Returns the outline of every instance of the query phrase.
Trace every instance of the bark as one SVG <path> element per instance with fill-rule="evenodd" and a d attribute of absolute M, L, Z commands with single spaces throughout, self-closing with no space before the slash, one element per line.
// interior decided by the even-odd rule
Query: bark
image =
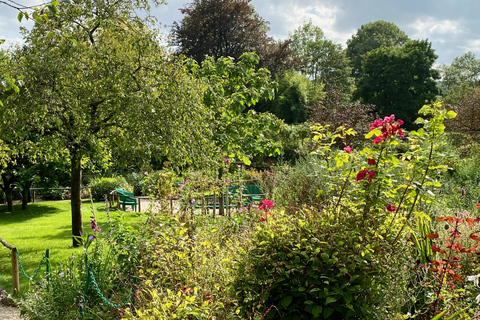
<path fill-rule="evenodd" d="M 23 184 L 22 185 L 22 210 L 26 210 L 28 202 L 32 201 L 31 200 L 30 195 L 30 187 L 32 186 L 32 182 L 27 182 Z"/>
<path fill-rule="evenodd" d="M 82 220 L 81 201 L 81 178 L 82 174 L 81 161 L 82 157 L 74 152 L 71 159 L 71 206 L 72 224 L 73 246 L 76 247 L 80 246 L 82 244 L 83 226 Z"/>
<path fill-rule="evenodd" d="M 5 195 L 7 204 L 7 210 L 8 212 L 12 212 L 14 211 L 13 204 L 13 197 L 12 193 L 13 189 L 8 188 L 7 190 L 4 190 Z"/>
<path fill-rule="evenodd" d="M 13 203 L 13 199 L 14 179 L 10 177 L 10 179 L 5 173 L 1 175 L 3 184 L 1 187 L 5 195 L 7 206 L 7 211 L 9 212 L 13 212 L 14 210 Z"/>

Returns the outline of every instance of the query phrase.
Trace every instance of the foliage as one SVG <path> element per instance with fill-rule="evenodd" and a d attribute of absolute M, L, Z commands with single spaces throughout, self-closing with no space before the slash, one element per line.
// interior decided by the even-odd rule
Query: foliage
<path fill-rule="evenodd" d="M 111 192 L 117 188 L 129 190 L 132 188 L 126 181 L 125 177 L 119 176 L 115 176 L 113 177 L 104 177 L 92 179 L 89 184 L 91 195 L 94 199 L 98 201 L 102 201 L 105 195 L 108 196 Z"/>
<path fill-rule="evenodd" d="M 437 138 L 444 133 L 443 120 L 454 117 L 454 113 L 445 110 L 437 104 L 432 106 L 425 106 L 418 112 L 429 116 L 429 120 L 420 118 L 418 122 L 423 124 L 424 128 L 411 133 L 409 149 L 401 155 L 397 153 L 397 146 L 405 136 L 400 127 L 404 122 L 392 116 L 374 122 L 365 138 L 374 138 L 372 147 L 367 147 L 357 153 L 349 146 L 341 150 L 332 149 L 335 140 L 344 136 L 340 132 L 332 133 L 319 126 L 314 138 L 321 176 L 325 182 L 316 194 L 318 202 L 301 207 L 301 201 L 293 200 L 300 205 L 287 215 L 275 213 L 255 228 L 249 250 L 239 257 L 236 276 L 232 289 L 238 300 L 240 313 L 245 319 L 258 317 L 291 319 L 338 318 L 387 319 L 398 313 L 409 300 L 399 294 L 405 292 L 410 278 L 408 256 L 399 253 L 411 251 L 414 247 L 404 239 L 405 226 L 411 221 L 421 202 L 431 201 L 428 189 L 439 185 L 434 172 L 446 170 L 441 157 L 433 155 L 438 146 Z M 310 192 L 300 188 L 299 194 Z M 299 179 L 305 180 L 304 176 L 296 175 Z M 279 188 L 292 188 L 291 184 Z"/>
<path fill-rule="evenodd" d="M 472 135 L 478 134 L 480 122 L 479 109 L 480 111 L 480 96 L 479 87 L 470 87 L 466 92 L 462 92 L 459 98 L 458 104 L 451 106 L 451 109 L 457 113 L 457 117 L 449 123 L 447 127 L 449 131 L 456 132 L 460 132 Z"/>
<path fill-rule="evenodd" d="M 362 65 L 363 61 L 367 53 L 375 49 L 382 47 L 400 47 L 409 40 L 408 36 L 393 23 L 381 20 L 373 22 L 370 22 L 360 27 L 351 39 L 347 40 L 347 48 L 346 50 L 347 56 L 351 61 L 352 69 L 352 75 L 357 81 L 363 76 Z"/>
<path fill-rule="evenodd" d="M 211 318 L 222 319 L 233 319 L 237 318 L 233 311 L 232 301 L 227 295 L 227 287 L 232 277 L 233 263 L 232 257 L 241 249 L 238 244 L 241 238 L 237 237 L 231 237 L 231 229 L 224 224 L 229 222 L 218 219 L 213 223 L 198 217 L 196 224 L 191 221 L 186 223 L 173 218 L 160 215 L 152 217 L 147 226 L 146 232 L 151 235 L 145 246 L 141 247 L 143 258 L 138 269 L 141 276 L 145 281 L 139 298 L 136 303 L 136 310 L 126 310 L 126 319 L 167 319 L 178 318 L 207 319 Z"/>
<path fill-rule="evenodd" d="M 315 82 L 327 83 L 334 88 L 338 88 L 344 93 L 345 97 L 349 97 L 353 89 L 352 85 L 353 81 L 350 77 L 351 72 L 350 63 L 344 51 L 339 44 L 325 38 L 323 32 L 318 26 L 314 26 L 311 22 L 305 23 L 291 34 L 292 43 L 291 47 L 302 60 L 303 58 L 302 73 Z"/>
<path fill-rule="evenodd" d="M 219 58 L 216 62 L 213 58 L 207 57 L 200 66 L 195 60 L 187 60 L 187 66 L 194 76 L 205 82 L 207 87 L 203 97 L 204 104 L 214 112 L 213 128 L 213 139 L 219 151 L 219 156 L 216 160 L 221 164 L 225 158 L 236 158 L 248 165 L 252 156 L 263 154 L 271 155 L 280 153 L 279 149 L 272 139 L 263 134 L 267 131 L 274 132 L 278 130 L 279 120 L 267 113 L 258 114 L 252 110 L 244 113 L 247 108 L 255 104 L 262 99 L 274 99 L 274 84 L 269 79 L 269 72 L 265 69 L 254 69 L 258 62 L 258 55 L 251 53 L 242 54 L 237 64 L 230 58 Z"/>
<path fill-rule="evenodd" d="M 29 291 L 24 299 L 19 301 L 22 312 L 32 319 L 72 318 L 71 319 L 82 317 L 88 319 L 95 317 L 108 318 L 115 318 L 119 316 L 117 309 L 111 308 L 105 303 L 91 285 L 85 296 L 88 266 L 91 266 L 95 280 L 103 295 L 110 299 L 112 303 L 121 303 L 131 298 L 135 291 L 131 289 L 135 287 L 134 280 L 136 275 L 135 268 L 138 256 L 137 245 L 138 237 L 134 229 L 125 226 L 119 221 L 109 223 L 108 228 L 101 229 L 96 225 L 95 214 L 91 219 L 92 230 L 84 238 L 84 250 L 71 256 L 66 262 L 58 267 L 50 275 L 47 289 L 47 282 L 43 281 L 35 286 L 33 290 Z"/>
<path fill-rule="evenodd" d="M 455 58 L 450 66 L 442 65 L 440 66 L 440 70 L 442 74 L 441 82 L 442 88 L 448 91 L 454 89 L 454 87 L 462 84 L 467 83 L 472 86 L 476 86 L 480 84 L 480 60 L 476 59 L 475 54 L 469 51 L 463 55 Z"/>
<path fill-rule="evenodd" d="M 289 70 L 277 75 L 276 79 L 278 86 L 274 99 L 270 101 L 263 100 L 252 107 L 259 112 L 269 112 L 275 115 L 286 123 L 291 124 L 304 123 L 307 119 L 307 112 L 306 107 L 323 97 L 324 93 L 322 92 L 323 86 L 321 83 L 314 83 L 305 76 L 300 74 L 293 70 Z"/>
<path fill-rule="evenodd" d="M 427 101 L 433 101 L 438 93 L 438 89 L 435 81 L 439 76 L 437 71 L 432 68 L 437 57 L 429 42 L 415 40 L 406 42 L 402 47 L 381 47 L 371 51 L 365 55 L 362 66 L 363 74 L 358 83 L 355 97 L 360 98 L 363 103 L 376 105 L 376 110 L 380 116 L 386 116 L 394 113 L 405 121 L 406 128 L 410 130 L 414 128 L 413 124 L 416 118 L 416 111 Z"/>
<path fill-rule="evenodd" d="M 347 102 L 342 92 L 338 89 L 332 87 L 327 84 L 325 96 L 320 100 L 316 101 L 311 105 L 307 107 L 307 110 L 309 117 L 308 121 L 320 124 L 324 126 L 328 125 L 334 128 L 343 127 L 352 129 L 359 134 L 357 139 L 352 135 L 348 137 L 349 143 L 358 140 L 368 132 L 370 123 L 372 123 L 375 117 L 375 105 L 365 104 L 359 101 Z"/>
<path fill-rule="evenodd" d="M 262 47 L 258 49 L 258 53 L 260 57 L 259 67 L 269 70 L 274 77 L 286 71 L 291 70 L 299 70 L 301 65 L 301 59 L 295 52 L 292 48 L 292 39 L 288 39 L 284 41 L 280 40 L 268 42 L 264 42 Z"/>
<path fill-rule="evenodd" d="M 81 236 L 80 189 L 83 160 L 106 150 L 122 151 L 126 158 L 144 159 L 154 152 L 160 157 L 168 154 L 170 162 L 181 164 L 206 161 L 209 152 L 210 134 L 208 123 L 209 111 L 204 109 L 200 100 L 201 88 L 186 71 L 179 61 L 170 59 L 159 44 L 156 33 L 151 29 L 148 18 L 142 19 L 131 13 L 140 8 L 149 9 L 149 1 L 93 1 L 85 0 L 69 5 L 59 5 L 59 17 L 37 25 L 26 34 L 25 45 L 14 52 L 18 73 L 26 76 L 24 102 L 11 111 L 21 116 L 23 128 L 29 127 L 41 137 L 41 148 L 68 151 L 71 165 L 72 186 L 72 226 L 76 236 Z M 186 149 L 185 144 L 196 147 Z"/>
<path fill-rule="evenodd" d="M 174 22 L 172 30 L 174 44 L 179 47 L 178 52 L 201 63 L 208 56 L 216 60 L 222 57 L 232 57 L 237 60 L 243 53 L 253 51 L 258 53 L 258 49 L 263 46 L 263 43 L 272 41 L 265 35 L 268 30 L 267 22 L 260 17 L 251 4 L 251 0 L 228 0 L 224 1 L 208 0 L 193 0 L 180 10 L 184 17 L 180 23 Z"/>

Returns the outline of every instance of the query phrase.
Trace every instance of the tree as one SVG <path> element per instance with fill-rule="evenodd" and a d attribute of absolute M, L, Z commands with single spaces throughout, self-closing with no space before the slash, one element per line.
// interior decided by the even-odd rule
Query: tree
<path fill-rule="evenodd" d="M 73 245 L 78 245 L 83 232 L 80 197 L 83 160 L 100 149 L 109 148 L 123 149 L 126 153 L 167 155 L 172 163 L 185 164 L 208 158 L 211 133 L 208 118 L 212 113 L 203 107 L 201 100 L 203 87 L 187 73 L 180 61 L 173 59 L 165 54 L 147 20 L 138 18 L 134 11 L 140 8 L 149 9 L 149 3 L 145 0 L 132 1 L 82 0 L 70 5 L 59 5 L 59 17 L 34 26 L 31 32 L 26 34 L 25 45 L 14 53 L 19 74 L 24 75 L 26 92 L 24 102 L 11 111 L 25 118 L 23 126 L 17 129 L 36 133 L 39 137 L 39 145 L 45 150 L 66 150 L 70 159 L 71 181 L 71 198 Z"/>
<path fill-rule="evenodd" d="M 251 0 L 194 0 L 179 11 L 184 15 L 180 23 L 174 22 L 172 32 L 174 45 L 178 46 L 178 52 L 199 62 L 209 56 L 216 60 L 221 57 L 232 57 L 237 60 L 244 52 L 257 52 L 257 49 L 262 47 L 264 43 L 272 41 L 265 35 L 268 30 L 267 22 L 260 17 L 251 4 Z"/>
<path fill-rule="evenodd" d="M 262 47 L 258 48 L 257 54 L 258 54 L 260 58 L 258 68 L 264 68 L 270 71 L 272 77 L 279 75 L 284 72 L 290 70 L 299 70 L 302 64 L 302 60 L 295 52 L 291 47 L 293 42 L 291 39 L 288 39 L 283 41 L 281 40 L 269 42 L 265 42 Z"/>
<path fill-rule="evenodd" d="M 468 85 L 476 86 L 480 84 L 480 60 L 475 58 L 475 54 L 471 52 L 468 52 L 463 55 L 455 58 L 450 66 L 442 65 L 440 68 L 442 75 L 442 88 L 447 91 L 451 90 L 455 86 L 459 86 L 465 83 L 470 84 Z"/>
<path fill-rule="evenodd" d="M 379 21 L 371 22 L 361 26 L 353 36 L 347 42 L 347 47 L 346 51 L 347 57 L 351 60 L 352 72 L 352 76 L 357 80 L 361 78 L 362 74 L 362 63 L 364 58 L 367 53 L 382 46 L 387 47 L 400 47 L 409 40 L 408 36 L 393 23 L 380 20 Z"/>
<path fill-rule="evenodd" d="M 329 84 L 330 86 L 341 89 L 345 93 L 346 97 L 351 94 L 353 81 L 350 77 L 351 69 L 349 65 L 350 63 L 344 51 L 339 44 L 325 38 L 323 31 L 318 26 L 314 26 L 311 21 L 304 24 L 293 32 L 290 36 L 292 40 L 291 48 L 303 61 L 302 72 L 314 82 L 318 81 Z"/>
<path fill-rule="evenodd" d="M 425 104 L 435 99 L 439 92 L 435 80 L 439 78 L 439 72 L 433 69 L 433 65 L 437 57 L 429 42 L 425 40 L 420 41 L 416 40 L 407 42 L 404 46 L 399 48 L 383 46 L 369 52 L 364 58 L 362 68 L 363 74 L 358 83 L 355 96 L 367 104 L 374 104 L 378 113 L 382 116 L 393 114 L 405 121 L 406 128 L 411 130 L 416 116 L 416 112 Z"/>
<path fill-rule="evenodd" d="M 448 107 L 457 113 L 457 117 L 453 119 L 446 123 L 447 129 L 454 132 L 460 132 L 472 135 L 478 135 L 480 132 L 480 87 L 474 87 L 472 86 L 470 90 L 462 95 L 459 100 L 457 105 L 451 106 Z"/>
<path fill-rule="evenodd" d="M 232 58 L 223 57 L 216 60 L 208 56 L 200 65 L 194 60 L 187 60 L 187 66 L 194 76 L 204 81 L 207 87 L 203 100 L 205 105 L 214 112 L 214 117 L 212 121 L 213 131 L 212 137 L 217 149 L 217 157 L 218 179 L 222 179 L 225 158 L 236 158 L 247 165 L 251 165 L 251 159 L 256 156 L 280 154 L 280 146 L 269 136 L 270 132 L 278 131 L 280 123 L 277 118 L 268 113 L 257 114 L 254 110 L 247 111 L 247 108 L 253 106 L 261 99 L 273 99 L 275 86 L 269 79 L 269 71 L 265 69 L 255 69 L 259 59 L 256 53 L 245 53 L 240 56 L 239 60 L 235 63 Z M 223 213 L 222 197 L 220 199 L 220 213 Z"/>
<path fill-rule="evenodd" d="M 324 85 L 321 83 L 314 83 L 304 75 L 299 73 L 294 70 L 289 70 L 277 75 L 275 78 L 278 84 L 278 88 L 274 100 L 263 100 L 256 104 L 253 109 L 259 112 L 268 112 L 272 113 L 289 124 L 296 124 L 305 122 L 308 118 L 306 106 L 309 106 L 322 99 L 325 93 L 323 91 Z"/>

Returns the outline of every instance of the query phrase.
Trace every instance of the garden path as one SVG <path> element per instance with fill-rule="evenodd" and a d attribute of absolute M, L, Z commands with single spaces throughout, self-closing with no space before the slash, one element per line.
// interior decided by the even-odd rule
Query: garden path
<path fill-rule="evenodd" d="M 14 307 L 6 306 L 1 303 L 0 304 L 0 320 L 21 320 L 20 313 L 19 309 Z"/>

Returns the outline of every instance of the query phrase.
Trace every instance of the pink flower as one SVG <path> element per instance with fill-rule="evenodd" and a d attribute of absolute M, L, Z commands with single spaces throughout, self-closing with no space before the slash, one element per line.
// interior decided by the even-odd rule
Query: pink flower
<path fill-rule="evenodd" d="M 392 204 L 387 204 L 387 210 L 391 212 L 395 212 L 397 209 L 396 207 L 391 205 Z"/>
<path fill-rule="evenodd" d="M 271 210 L 273 208 L 274 204 L 271 200 L 265 199 L 264 199 L 261 204 L 259 208 L 261 210 L 268 211 L 266 210 Z"/>
<path fill-rule="evenodd" d="M 231 161 L 229 160 L 231 159 L 227 158 L 223 161 L 227 164 Z"/>
<path fill-rule="evenodd" d="M 353 150 L 350 146 L 346 146 L 345 148 L 344 146 L 344 151 L 347 153 L 349 153 Z"/>
<path fill-rule="evenodd" d="M 390 117 L 386 117 L 384 118 L 384 122 L 388 123 L 392 123 L 395 119 L 395 115 L 392 114 Z"/>
<path fill-rule="evenodd" d="M 376 165 L 376 161 L 373 159 L 368 159 L 368 164 L 371 165 Z"/>
<path fill-rule="evenodd" d="M 383 121 L 378 119 L 376 120 L 374 120 L 374 121 L 370 128 L 370 131 L 374 129 L 383 125 Z"/>
<path fill-rule="evenodd" d="M 403 125 L 404 123 L 404 121 L 400 119 L 398 119 L 397 122 L 398 125 Z"/>
<path fill-rule="evenodd" d="M 374 144 L 378 144 L 383 140 L 383 136 L 377 136 L 374 140 Z"/>

